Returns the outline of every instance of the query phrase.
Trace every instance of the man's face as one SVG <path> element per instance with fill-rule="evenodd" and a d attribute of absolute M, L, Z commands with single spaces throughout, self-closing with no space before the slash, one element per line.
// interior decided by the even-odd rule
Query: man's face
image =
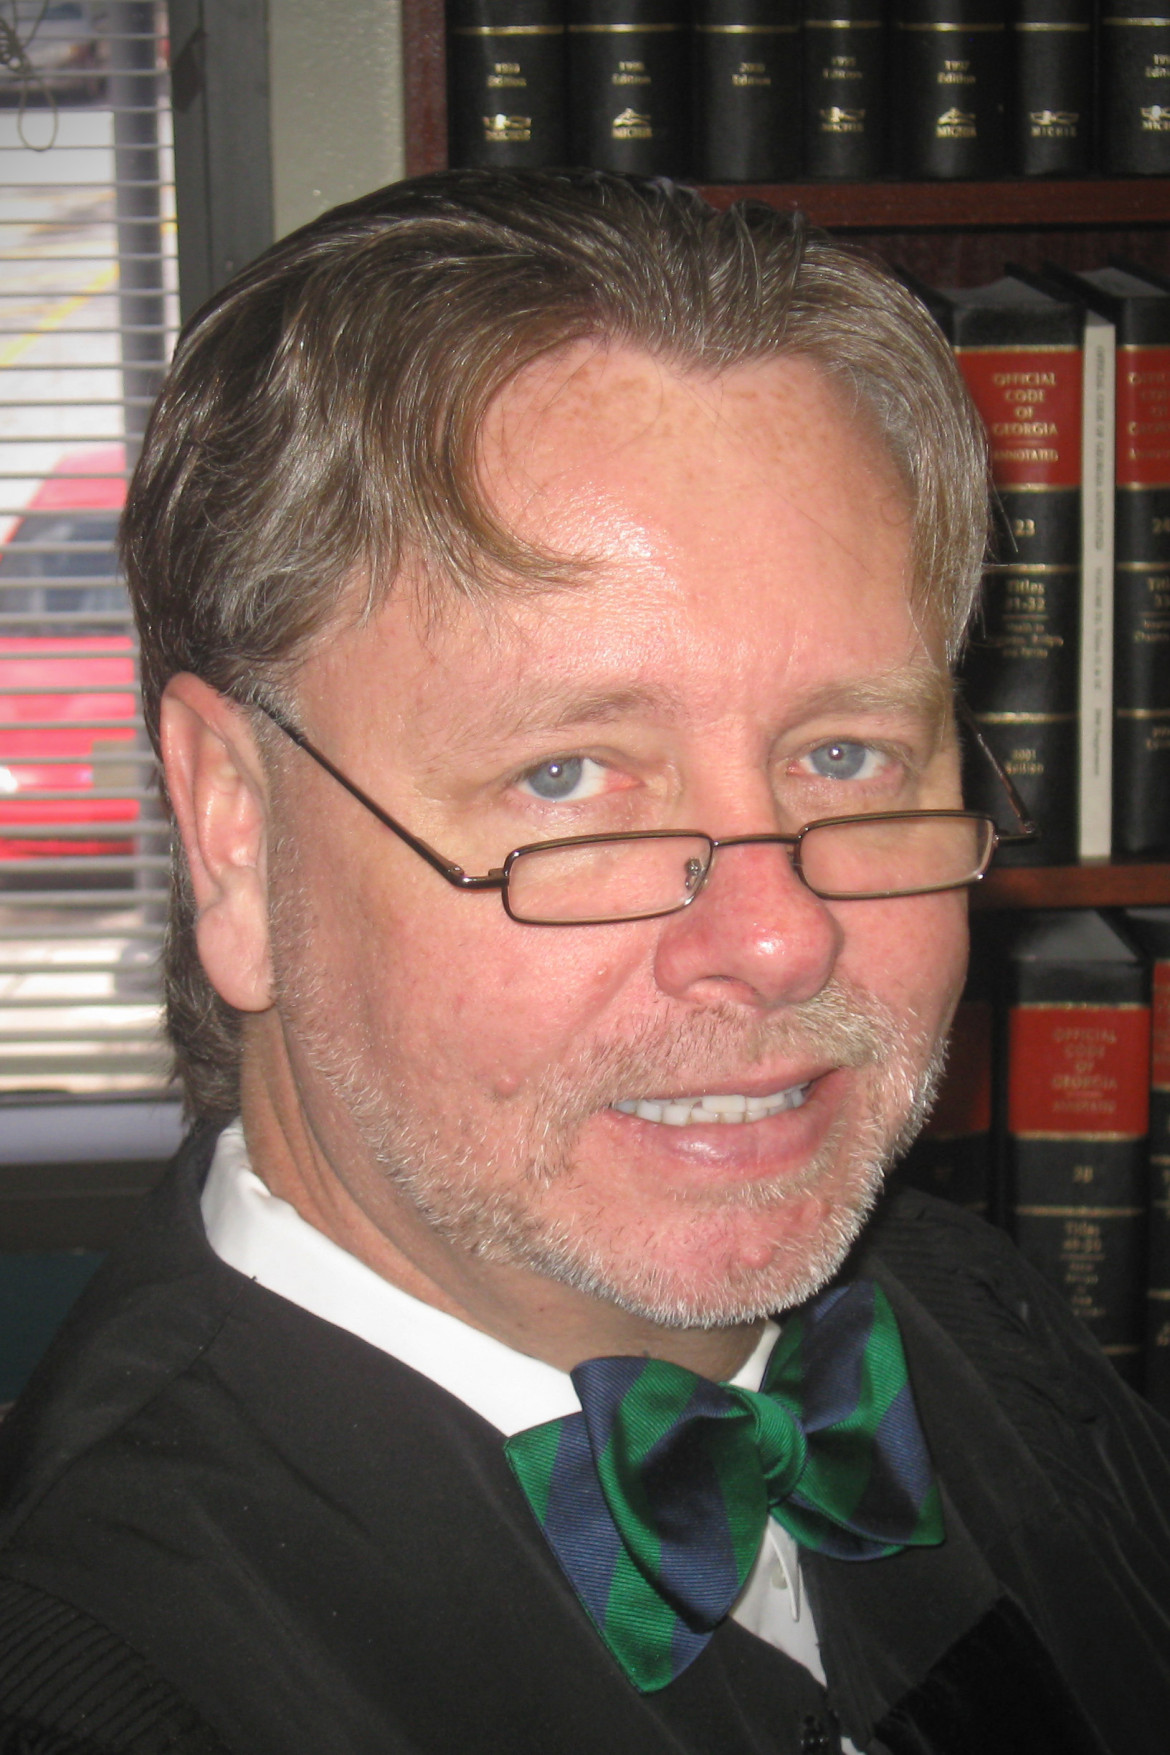
<path fill-rule="evenodd" d="M 495 893 L 458 893 L 291 746 L 278 765 L 273 806 L 286 852 L 273 855 L 273 941 L 282 1041 L 310 1138 L 366 1222 L 480 1322 L 492 1288 L 567 1286 L 656 1322 L 685 1326 L 738 1323 L 804 1298 L 834 1270 L 870 1205 L 891 1145 L 915 1118 L 965 967 L 964 895 L 826 904 L 801 885 L 782 846 L 725 848 L 695 905 L 666 919 L 587 927 L 531 927 L 508 920 Z M 319 748 L 392 814 L 470 873 L 499 866 L 512 847 L 548 838 L 646 828 L 702 829 L 719 838 L 796 829 L 818 816 L 956 805 L 959 793 L 935 631 L 918 627 L 908 601 L 905 497 L 880 448 L 808 364 L 790 359 L 683 377 L 635 352 L 580 345 L 530 369 L 498 398 L 484 434 L 483 479 L 505 523 L 557 551 L 589 557 L 580 585 L 502 595 L 482 608 L 454 602 L 430 622 L 406 585 L 372 620 L 322 641 L 297 682 L 299 720 Z"/>

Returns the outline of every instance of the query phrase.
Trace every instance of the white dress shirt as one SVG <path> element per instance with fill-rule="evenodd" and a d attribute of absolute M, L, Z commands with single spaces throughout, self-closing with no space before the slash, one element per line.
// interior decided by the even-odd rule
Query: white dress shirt
<path fill-rule="evenodd" d="M 447 1390 L 507 1436 L 581 1409 L 569 1374 L 518 1351 L 391 1284 L 302 1219 L 290 1205 L 272 1194 L 251 1168 L 241 1123 L 236 1121 L 221 1134 L 202 1197 L 202 1213 L 210 1245 L 223 1261 L 273 1292 L 398 1359 Z M 759 1557 L 731 1614 L 742 1626 L 803 1664 L 819 1681 L 824 1681 L 815 1626 L 802 1592 L 795 1542 L 771 1519 Z M 756 1390 L 779 1330 L 769 1321 L 753 1354 L 730 1382 Z"/>

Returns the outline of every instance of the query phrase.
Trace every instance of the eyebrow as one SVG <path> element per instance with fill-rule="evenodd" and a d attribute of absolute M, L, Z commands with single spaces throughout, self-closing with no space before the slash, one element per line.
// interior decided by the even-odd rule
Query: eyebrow
<path fill-rule="evenodd" d="M 609 688 L 593 686 L 565 693 L 561 688 L 534 693 L 518 687 L 510 691 L 500 706 L 500 718 L 504 736 L 521 735 L 535 729 L 554 731 L 569 726 L 610 723 L 624 717 L 648 713 L 659 716 L 678 715 L 683 709 L 682 698 L 671 690 L 649 685 L 622 685 Z"/>
<path fill-rule="evenodd" d="M 952 683 L 948 674 L 929 662 L 916 661 L 889 670 L 828 683 L 797 697 L 790 705 L 801 718 L 827 712 L 896 713 L 920 718 L 941 737 L 952 711 Z M 501 718 L 508 720 L 505 735 L 521 734 L 535 728 L 553 731 L 569 725 L 606 724 L 627 715 L 649 712 L 663 716 L 680 715 L 684 707 L 683 698 L 670 689 L 647 685 L 624 685 L 616 688 L 588 687 L 566 694 L 559 690 L 532 694 L 515 689 L 502 705 Z"/>
<path fill-rule="evenodd" d="M 808 715 L 824 712 L 891 712 L 919 718 L 934 729 L 936 740 L 941 738 L 953 715 L 953 684 L 949 673 L 929 662 L 919 660 L 889 670 L 825 685 L 800 699 L 799 710 Z"/>

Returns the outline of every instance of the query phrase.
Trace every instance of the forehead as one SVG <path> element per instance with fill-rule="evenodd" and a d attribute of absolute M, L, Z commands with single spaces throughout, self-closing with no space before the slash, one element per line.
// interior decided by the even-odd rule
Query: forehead
<path fill-rule="evenodd" d="M 560 690 L 577 702 L 641 692 L 675 700 L 679 711 L 702 719 L 737 685 L 773 693 L 858 688 L 867 676 L 941 665 L 940 643 L 916 626 L 909 599 L 909 512 L 900 479 L 870 427 L 809 361 L 781 357 L 714 373 L 680 372 L 635 350 L 582 343 L 531 366 L 499 394 L 485 421 L 479 469 L 485 494 L 503 521 L 525 539 L 583 562 L 579 584 L 546 592 L 522 585 L 474 607 L 454 597 L 430 620 L 419 606 L 432 600 L 404 578 L 372 621 L 329 643 L 309 667 L 347 675 L 336 711 L 353 702 L 364 663 L 378 673 L 378 715 L 399 721 L 437 701 L 443 713 L 461 716 L 505 693 L 554 706 Z"/>
<path fill-rule="evenodd" d="M 678 540 L 719 541 L 735 509 L 787 511 L 845 543 L 876 518 L 902 527 L 908 510 L 904 488 L 867 415 L 845 407 L 841 394 L 812 362 L 792 356 L 753 361 L 720 372 L 677 369 L 632 347 L 581 342 L 536 362 L 505 387 L 488 410 L 482 438 L 480 471 L 486 496 L 508 523 L 535 537 L 545 528 L 571 538 L 575 511 L 581 518 L 581 551 L 599 538 L 598 515 L 614 517 L 613 534 L 624 543 L 623 509 L 650 530 L 672 518 Z M 837 487 L 847 478 L 855 517 L 835 501 Z"/>

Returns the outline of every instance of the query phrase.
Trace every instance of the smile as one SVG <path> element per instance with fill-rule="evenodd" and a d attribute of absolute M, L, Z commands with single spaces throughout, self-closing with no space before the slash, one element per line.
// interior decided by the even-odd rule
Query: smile
<path fill-rule="evenodd" d="M 650 1122 L 673 1126 L 724 1124 L 738 1124 L 763 1120 L 785 1111 L 802 1107 L 811 1088 L 811 1081 L 766 1096 L 756 1097 L 737 1094 L 724 1094 L 657 1100 L 624 1100 L 611 1105 L 617 1111 Z"/>

